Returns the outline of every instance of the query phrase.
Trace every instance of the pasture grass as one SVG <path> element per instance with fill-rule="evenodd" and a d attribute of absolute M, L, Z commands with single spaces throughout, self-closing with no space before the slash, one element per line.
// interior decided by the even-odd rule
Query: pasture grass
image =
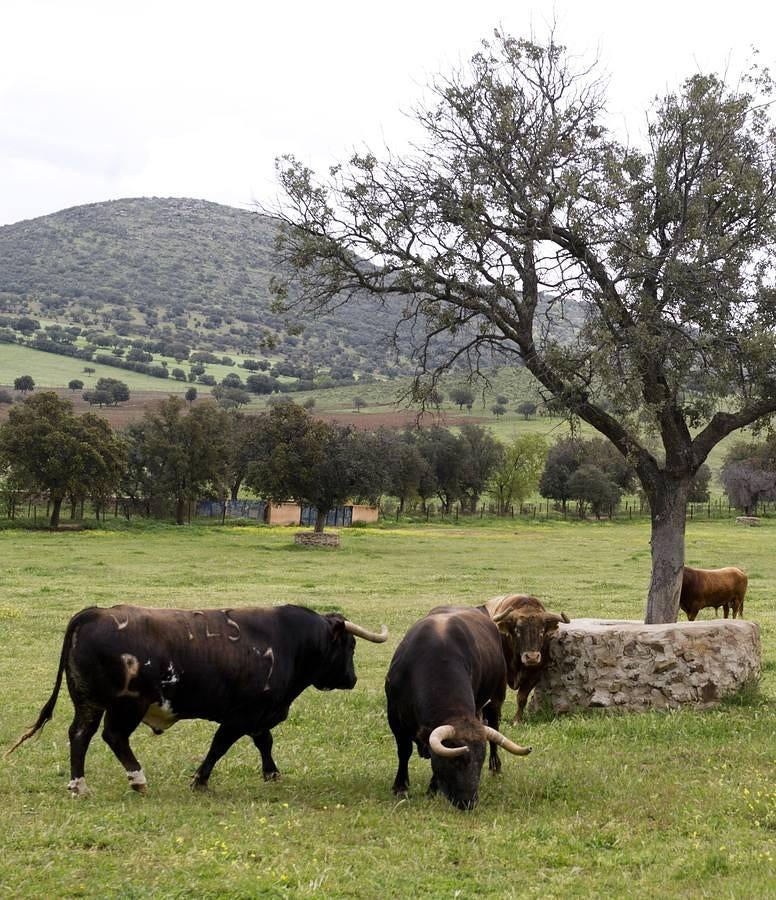
<path fill-rule="evenodd" d="M 386 645 L 359 643 L 355 657 L 359 682 L 352 692 L 305 692 L 292 707 L 289 719 L 275 730 L 275 758 L 284 776 L 277 783 L 262 783 L 257 751 L 244 738 L 217 764 L 207 795 L 194 795 L 187 785 L 215 730 L 211 722 L 182 722 L 158 738 L 142 725 L 132 740 L 150 783 L 145 798 L 130 792 L 119 764 L 98 737 L 86 758 L 91 797 L 76 801 L 67 797 L 70 702 L 64 687 L 52 723 L 5 761 L 0 778 L 0 894 L 4 897 L 305 897 L 736 897 L 776 897 L 776 554 L 776 523 L 743 530 L 730 520 L 690 523 L 687 538 L 688 563 L 703 565 L 741 564 L 751 575 L 745 615 L 761 623 L 764 663 L 761 686 L 714 710 L 629 715 L 579 714 L 555 719 L 536 713 L 518 728 L 503 724 L 506 734 L 535 748 L 529 758 L 506 757 L 501 777 L 483 776 L 480 806 L 468 814 L 425 794 L 431 767 L 413 756 L 410 799 L 398 803 L 390 791 L 397 759 L 385 715 L 383 680 L 391 655 L 407 627 L 436 604 L 470 605 L 511 589 L 532 592 L 568 615 L 641 618 L 650 569 L 647 524 L 485 522 L 425 526 L 385 524 L 343 531 L 340 550 L 308 550 L 293 545 L 293 529 L 233 525 L 184 527 L 134 523 L 67 532 L 0 530 L 3 576 L 0 594 L 0 747 L 7 747 L 36 716 L 52 689 L 65 623 L 83 605 L 123 602 L 192 608 L 298 602 L 322 611 L 334 609 L 371 628 L 385 622 L 392 632 Z M 511 691 L 504 710 L 507 724 L 515 706 Z"/>

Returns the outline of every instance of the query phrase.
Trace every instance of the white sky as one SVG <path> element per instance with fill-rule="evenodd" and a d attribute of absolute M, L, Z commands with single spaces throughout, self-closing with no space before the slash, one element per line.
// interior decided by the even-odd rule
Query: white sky
<path fill-rule="evenodd" d="M 762 0 L 618 0 L 465 0 L 317 0 L 209 0 L 0 0 L 0 225 L 51 213 L 66 207 L 124 197 L 195 197 L 247 208 L 256 200 L 271 205 L 277 193 L 273 159 L 289 151 L 316 167 L 324 167 L 363 147 L 403 149 L 412 127 L 407 116 L 432 76 L 464 61 L 498 24 L 514 36 L 543 35 L 554 19 L 557 38 L 582 59 L 598 58 L 611 79 L 609 108 L 617 125 L 637 136 L 649 101 L 697 70 L 738 71 L 756 46 L 762 63 L 776 69 L 776 4 Z"/>

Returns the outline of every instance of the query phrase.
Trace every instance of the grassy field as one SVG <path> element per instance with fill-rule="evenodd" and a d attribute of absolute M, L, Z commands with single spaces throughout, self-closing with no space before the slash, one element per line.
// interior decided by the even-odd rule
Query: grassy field
<path fill-rule="evenodd" d="M 293 530 L 244 527 L 138 525 L 65 533 L 0 530 L 4 574 L 0 596 L 0 746 L 8 746 L 35 717 L 52 687 L 65 625 L 71 613 L 86 605 L 120 602 L 191 607 L 301 602 L 322 611 L 336 609 L 371 628 L 385 622 L 392 632 L 386 645 L 359 643 L 355 661 L 360 680 L 352 692 L 304 692 L 275 734 L 275 758 L 284 776 L 277 783 L 262 783 L 257 751 L 245 738 L 216 766 L 209 795 L 193 795 L 187 783 L 214 733 L 211 722 L 182 722 L 158 738 L 142 725 L 132 742 L 150 782 L 145 798 L 129 791 L 121 767 L 99 737 L 94 740 L 86 764 L 92 796 L 78 802 L 67 797 L 70 702 L 63 688 L 54 719 L 39 736 L 7 759 L 0 775 L 0 796 L 5 822 L 0 834 L 0 896 L 7 897 L 242 897 L 271 896 L 376 897 L 690 897 L 776 897 L 776 522 L 746 530 L 724 521 L 690 525 L 687 562 L 704 565 L 736 563 L 751 576 L 745 616 L 761 623 L 765 671 L 759 691 L 714 710 L 619 716 L 586 713 L 552 720 L 533 715 L 518 729 L 503 725 L 508 735 L 535 748 L 528 759 L 507 757 L 500 778 L 484 775 L 479 808 L 460 813 L 442 799 L 426 799 L 429 762 L 413 757 L 411 799 L 397 803 L 390 790 L 396 766 L 394 742 L 387 725 L 382 683 L 391 655 L 407 626 L 439 602 L 468 605 L 509 590 L 534 591 L 551 608 L 576 616 L 642 617 L 649 569 L 648 529 L 645 524 L 522 523 L 350 529 L 339 551 L 308 551 L 292 545 Z"/>

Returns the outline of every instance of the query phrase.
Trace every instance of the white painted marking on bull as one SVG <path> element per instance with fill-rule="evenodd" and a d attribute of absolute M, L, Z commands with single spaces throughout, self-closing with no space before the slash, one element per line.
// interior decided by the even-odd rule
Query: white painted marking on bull
<path fill-rule="evenodd" d="M 111 616 L 116 624 L 118 630 L 122 630 L 122 629 L 126 628 L 129 622 L 129 618 L 128 614 L 124 622 L 120 622 L 119 620 L 115 615 L 111 614 Z"/>
<path fill-rule="evenodd" d="M 80 777 L 71 780 L 68 785 L 68 789 L 72 797 L 86 796 L 89 792 L 89 790 L 84 777 Z"/>
<path fill-rule="evenodd" d="M 201 615 L 205 620 L 206 629 L 205 630 L 205 634 L 206 638 L 220 636 L 220 633 L 216 633 L 210 632 L 209 628 L 209 624 L 206 617 L 204 612 L 198 610 L 194 611 L 194 615 Z"/>
<path fill-rule="evenodd" d="M 127 775 L 130 786 L 134 787 L 144 787 L 148 784 L 146 778 L 142 769 L 136 770 L 138 771 L 127 772 Z"/>
<path fill-rule="evenodd" d="M 137 658 L 133 654 L 123 653 L 120 658 L 124 662 L 126 678 L 124 688 L 118 692 L 117 696 L 128 696 L 135 697 L 139 696 L 139 692 L 130 690 L 129 687 L 131 680 L 137 676 L 140 668 Z"/>
<path fill-rule="evenodd" d="M 227 609 L 222 611 L 226 617 L 227 624 L 235 629 L 236 629 L 237 635 L 229 635 L 227 636 L 230 641 L 236 641 L 240 640 L 240 628 L 238 624 L 233 620 L 229 617 Z"/>
<path fill-rule="evenodd" d="M 168 665 L 167 672 L 168 673 L 167 678 L 161 679 L 161 685 L 166 686 L 175 685 L 180 681 L 180 677 L 176 671 L 173 663 L 171 660 Z"/>
<path fill-rule="evenodd" d="M 157 704 L 151 704 L 148 708 L 142 722 L 147 725 L 156 733 L 160 733 L 166 730 L 176 723 L 178 719 L 169 700 L 165 699 L 161 705 Z"/>
<path fill-rule="evenodd" d="M 274 654 L 271 646 L 264 652 L 263 656 L 270 659 L 270 668 L 264 690 L 266 692 L 270 690 L 270 681 L 274 668 Z"/>

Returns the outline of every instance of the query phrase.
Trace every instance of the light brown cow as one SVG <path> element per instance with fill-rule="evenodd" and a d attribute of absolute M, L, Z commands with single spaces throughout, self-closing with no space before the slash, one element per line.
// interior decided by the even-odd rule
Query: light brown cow
<path fill-rule="evenodd" d="M 720 606 L 723 608 L 724 618 L 728 618 L 731 608 L 734 618 L 743 616 L 744 599 L 748 583 L 747 575 L 738 567 L 728 567 L 717 569 L 702 569 L 685 566 L 680 597 L 680 607 L 687 615 L 689 621 L 694 621 L 699 611 L 707 607 L 713 607 L 716 613 Z"/>

